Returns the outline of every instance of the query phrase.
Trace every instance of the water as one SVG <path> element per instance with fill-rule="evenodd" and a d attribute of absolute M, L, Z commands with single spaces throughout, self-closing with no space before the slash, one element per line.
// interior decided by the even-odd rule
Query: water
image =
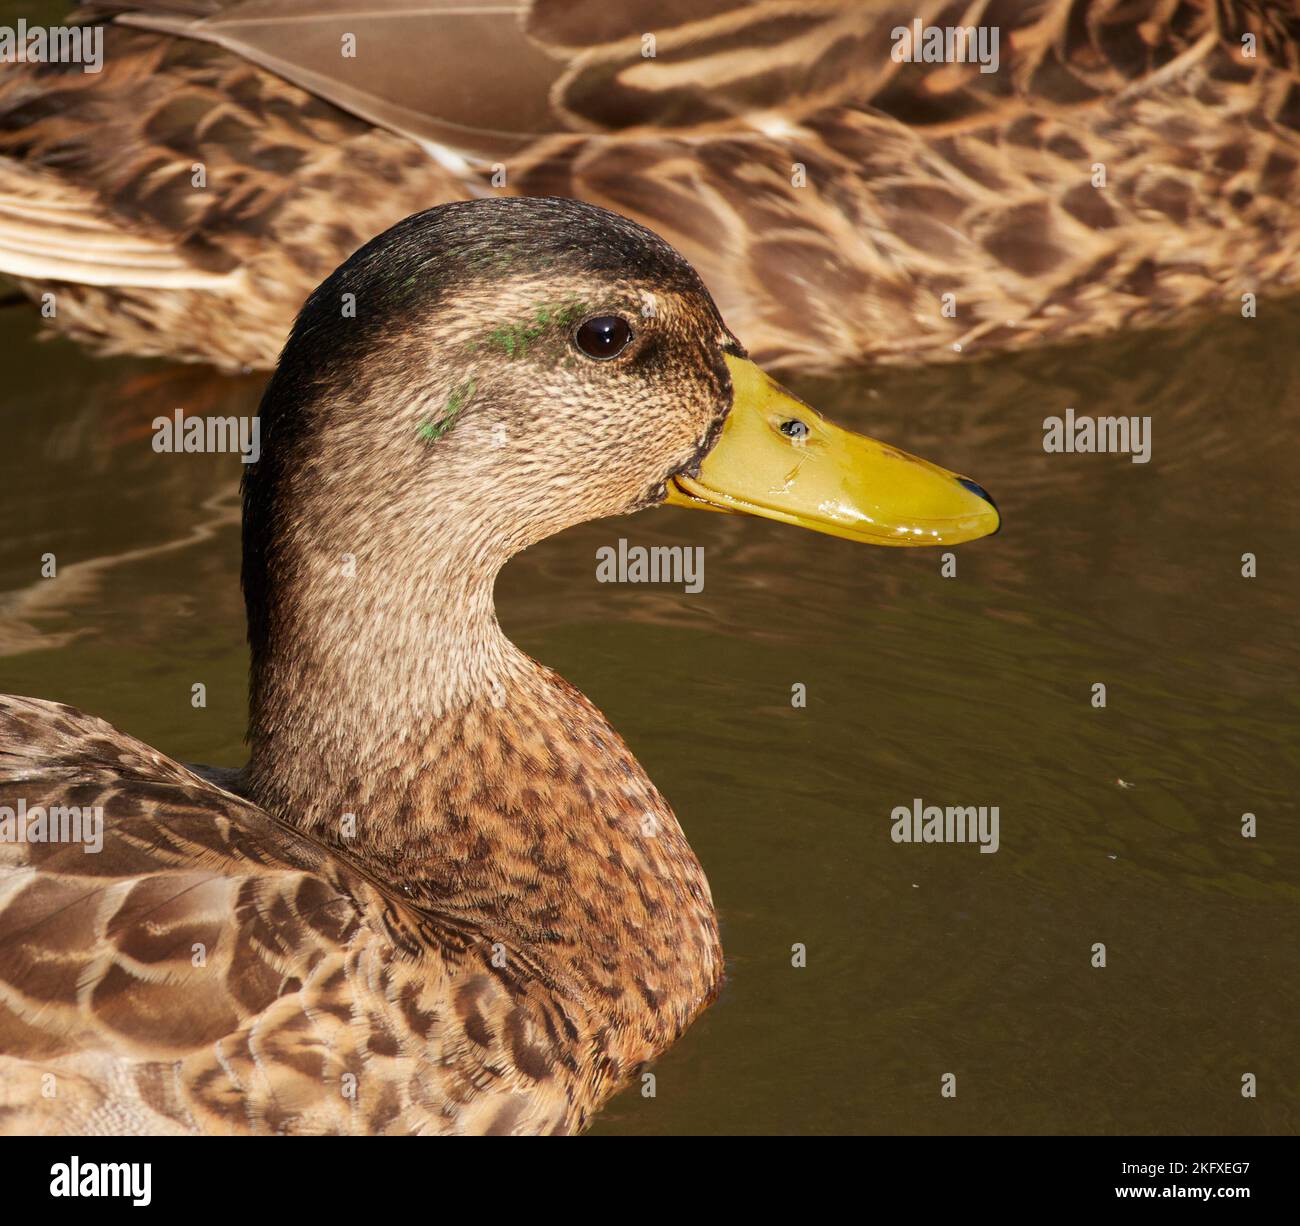
<path fill-rule="evenodd" d="M 668 509 L 576 528 L 516 559 L 499 582 L 500 617 L 512 638 L 581 687 L 611 717 L 674 806 L 708 871 L 722 920 L 729 978 L 720 1000 L 656 1067 L 656 1097 L 629 1090 L 598 1119 L 597 1133 L 1293 1133 L 1297 1128 L 1297 652 L 1295 627 L 1300 303 L 1266 303 L 1258 320 L 1208 319 L 1168 332 L 926 370 L 861 373 L 836 381 L 787 380 L 831 416 L 975 477 L 993 492 L 1005 516 L 1001 535 L 959 549 L 957 578 L 942 578 L 936 553 L 876 550 L 766 522 Z M 247 668 L 238 587 L 237 458 L 154 455 L 148 425 L 157 414 L 252 412 L 262 382 L 132 360 L 93 360 L 65 342 L 37 343 L 30 311 L 0 311 L 4 483 L 0 490 L 0 689 L 70 701 L 186 761 L 241 763 Z M 917 796 L 927 803 L 999 805 L 1001 850 L 891 843 L 890 811 Z M 1153 416 L 1153 460 L 1043 454 L 1042 420 L 1064 412 Z M 623 536 L 633 544 L 704 545 L 704 591 L 596 583 L 595 550 Z M 44 551 L 59 559 L 58 585 L 37 578 Z M 1259 838 L 1240 837 L 1242 813 L 1257 814 Z M 1245 551 L 1258 555 L 1259 578 L 1240 577 Z M 1108 685 L 1106 709 L 1089 705 L 1094 682 Z M 1089 966 L 1094 941 L 1107 946 L 1107 968 Z M 207 709 L 191 708 L 193 683 L 207 685 Z M 939 1096 L 944 1073 L 957 1075 L 957 1098 Z M 1240 1096 L 1244 1073 L 1258 1077 L 1258 1098 Z M 791 707 L 792 684 L 807 686 L 807 709 Z M 795 942 L 808 947 L 807 968 L 790 966 Z"/>

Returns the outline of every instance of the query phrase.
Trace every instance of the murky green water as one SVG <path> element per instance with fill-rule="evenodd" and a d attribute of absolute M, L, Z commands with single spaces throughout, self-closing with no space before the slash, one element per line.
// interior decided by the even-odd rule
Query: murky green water
<path fill-rule="evenodd" d="M 1260 320 L 1215 320 L 1172 332 L 955 367 L 790 384 L 838 419 L 977 477 L 1004 510 L 1003 534 L 959 550 L 957 577 L 941 578 L 937 554 L 874 550 L 768 523 L 666 509 L 577 528 L 514 561 L 498 586 L 503 624 L 526 649 L 573 680 L 609 714 L 674 805 L 708 871 L 722 920 L 730 978 L 719 1002 L 657 1067 L 657 1097 L 628 1092 L 599 1119 L 597 1133 L 1294 1132 L 1300 1124 L 1297 961 L 1297 503 L 1300 305 L 1266 304 Z M 92 360 L 67 343 L 38 343 L 29 311 L 1 311 L 3 479 L 0 495 L 0 689 L 74 702 L 185 761 L 241 762 L 247 662 L 238 585 L 237 459 L 153 454 L 148 423 L 160 412 L 252 412 L 261 383 L 142 362 Z M 1070 407 L 1091 414 L 1152 414 L 1154 458 L 1043 454 L 1042 418 Z M 633 543 L 704 545 L 704 591 L 596 583 L 595 550 L 623 536 Z M 999 805 L 1001 849 L 892 843 L 889 812 L 917 797 L 928 803 Z M 59 559 L 57 582 L 37 577 L 45 551 Z M 1259 578 L 1241 578 L 1242 553 L 1258 555 Z M 1241 838 L 1242 813 L 1257 814 L 1259 837 Z M 195 681 L 208 688 L 207 710 L 189 705 Z M 1094 682 L 1108 685 L 1106 709 L 1089 705 Z M 1106 944 L 1108 967 L 1090 967 L 1093 943 Z M 957 1098 L 940 1097 L 944 1073 L 957 1075 Z M 807 686 L 807 709 L 791 707 L 793 684 Z M 1241 1097 L 1245 1073 L 1258 1077 L 1258 1098 Z M 808 967 L 791 967 L 793 944 L 807 946 Z"/>

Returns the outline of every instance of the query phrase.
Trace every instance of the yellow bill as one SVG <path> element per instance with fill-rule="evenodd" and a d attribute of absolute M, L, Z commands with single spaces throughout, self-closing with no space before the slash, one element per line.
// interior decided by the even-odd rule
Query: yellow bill
<path fill-rule="evenodd" d="M 733 404 L 716 445 L 705 455 L 695 478 L 678 474 L 668 482 L 667 504 L 765 517 L 852 540 L 887 546 L 955 545 L 992 534 L 1000 528 L 1000 515 L 991 497 L 977 483 L 897 449 L 833 425 L 781 387 L 752 362 L 726 354 L 734 389 Z"/>

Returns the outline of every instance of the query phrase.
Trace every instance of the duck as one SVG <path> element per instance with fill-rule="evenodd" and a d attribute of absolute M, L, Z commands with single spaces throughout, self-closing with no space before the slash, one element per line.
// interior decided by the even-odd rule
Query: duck
<path fill-rule="evenodd" d="M 510 556 L 576 523 L 666 506 L 764 518 L 861 543 L 898 547 L 959 545 L 997 532 L 1001 514 L 977 482 L 827 421 L 750 360 L 693 268 L 662 239 L 621 215 L 566 198 L 489 198 L 439 205 L 402 221 L 355 252 L 307 298 L 260 404 L 261 452 L 243 477 L 242 577 L 250 652 L 249 760 L 243 768 L 187 766 L 78 708 L 25 696 L 0 697 L 0 1123 L 5 1132 L 53 1134 L 574 1134 L 607 1099 L 673 1043 L 717 994 L 724 973 L 709 881 L 672 810 L 616 731 L 582 693 L 509 642 L 495 619 L 493 581 Z"/>
<path fill-rule="evenodd" d="M 272 368 L 295 315 L 313 286 L 370 237 L 417 210 L 480 196 L 569 196 L 607 207 L 662 233 L 700 272 L 722 310 L 766 367 L 819 372 L 867 364 L 959 359 L 1171 322 L 1196 309 L 1241 310 L 1244 295 L 1284 294 L 1299 284 L 1300 18 L 1244 0 L 1046 0 L 1024 5 L 706 0 L 644 12 L 595 0 L 470 0 L 445 7 L 367 0 L 305 14 L 294 0 L 149 1 L 84 5 L 77 18 L 104 38 L 101 65 L 10 63 L 0 78 L 0 271 L 40 304 L 45 325 L 110 354 L 142 354 L 242 371 Z M 928 62 L 908 42 L 914 21 L 928 29 L 974 28 L 995 38 L 984 61 Z"/>

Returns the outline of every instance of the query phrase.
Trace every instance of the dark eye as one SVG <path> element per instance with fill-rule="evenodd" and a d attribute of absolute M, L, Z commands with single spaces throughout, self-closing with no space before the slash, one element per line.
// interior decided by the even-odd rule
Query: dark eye
<path fill-rule="evenodd" d="M 780 428 L 781 432 L 796 441 L 802 441 L 810 435 L 809 427 L 802 421 L 798 419 L 791 419 L 781 423 Z"/>
<path fill-rule="evenodd" d="M 574 335 L 574 343 L 583 354 L 595 359 L 610 359 L 621 353 L 631 341 L 633 335 L 631 327 L 623 318 L 616 316 L 603 316 L 589 319 L 579 325 Z"/>

